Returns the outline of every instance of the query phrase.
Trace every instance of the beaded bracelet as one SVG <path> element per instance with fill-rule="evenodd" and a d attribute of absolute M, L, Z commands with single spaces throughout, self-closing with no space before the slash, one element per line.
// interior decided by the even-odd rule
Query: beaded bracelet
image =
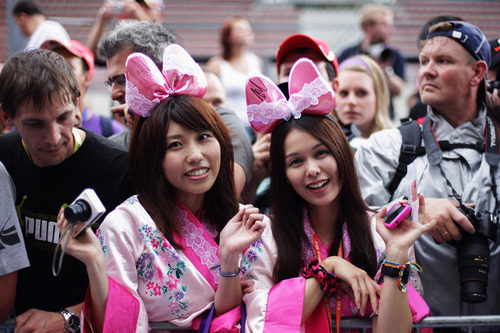
<path fill-rule="evenodd" d="M 222 271 L 220 267 L 219 268 L 219 275 L 223 277 L 234 277 L 238 276 L 241 272 L 241 268 L 239 267 L 238 266 L 238 271 L 234 273 L 227 273 Z"/>
<path fill-rule="evenodd" d="M 307 278 L 314 277 L 319 283 L 321 288 L 324 292 L 326 297 L 330 297 L 335 294 L 336 290 L 337 280 L 336 275 L 327 271 L 324 267 L 320 265 L 318 259 L 313 259 L 308 265 L 304 266 L 302 272 L 302 276 L 307 279 Z"/>

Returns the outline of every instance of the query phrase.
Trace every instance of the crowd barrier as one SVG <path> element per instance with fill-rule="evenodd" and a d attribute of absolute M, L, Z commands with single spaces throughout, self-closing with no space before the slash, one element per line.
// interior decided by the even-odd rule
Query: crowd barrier
<path fill-rule="evenodd" d="M 488 315 L 486 316 L 434 316 L 426 317 L 418 323 L 413 325 L 417 333 L 423 328 L 462 328 L 461 332 L 473 333 L 475 328 L 491 328 L 496 332 L 500 332 L 500 315 Z M 360 329 L 363 333 L 368 331 L 371 327 L 371 320 L 364 318 L 347 318 L 341 320 L 340 327 L 343 329 Z M 189 329 L 181 328 L 167 322 L 151 322 L 150 325 L 152 332 L 168 332 L 172 330 L 179 331 L 189 331 Z M 14 331 L 14 320 L 10 318 L 10 320 L 0 323 L 0 333 L 10 333 Z"/>
<path fill-rule="evenodd" d="M 418 323 L 413 325 L 417 333 L 423 328 L 461 328 L 463 332 L 473 333 L 474 328 L 483 328 L 487 327 L 492 328 L 497 332 L 500 332 L 500 315 L 488 315 L 486 316 L 434 316 L 426 317 Z M 340 325 L 341 329 L 359 329 L 364 333 L 371 329 L 371 320 L 366 318 L 347 318 L 341 320 Z M 153 332 L 173 330 L 179 331 L 186 330 L 166 322 L 161 323 L 150 323 Z"/>

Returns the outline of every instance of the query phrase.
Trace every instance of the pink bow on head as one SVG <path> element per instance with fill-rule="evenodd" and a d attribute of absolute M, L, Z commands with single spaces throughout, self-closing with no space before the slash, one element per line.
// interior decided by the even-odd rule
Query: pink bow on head
<path fill-rule="evenodd" d="M 205 76 L 200 67 L 187 52 L 180 46 L 176 44 L 171 44 L 166 47 L 163 54 L 163 69 L 161 73 L 151 58 L 141 53 L 133 53 L 129 55 L 126 61 L 125 71 L 126 79 L 126 101 L 131 111 L 135 114 L 144 117 L 148 117 L 153 109 L 161 102 L 173 95 L 188 95 L 201 98 L 205 93 L 207 88 L 207 84 Z"/>
<path fill-rule="evenodd" d="M 288 86 L 290 98 L 287 100 L 281 91 L 271 80 L 264 76 L 255 76 L 247 80 L 246 87 L 247 113 L 250 124 L 257 131 L 261 133 L 269 133 L 282 122 L 288 120 L 292 115 L 296 119 L 300 118 L 302 114 L 310 114 L 325 115 L 329 113 L 334 109 L 335 103 L 334 93 L 331 87 L 321 76 L 314 63 L 310 60 L 305 58 L 300 58 L 293 66 L 290 73 Z"/>

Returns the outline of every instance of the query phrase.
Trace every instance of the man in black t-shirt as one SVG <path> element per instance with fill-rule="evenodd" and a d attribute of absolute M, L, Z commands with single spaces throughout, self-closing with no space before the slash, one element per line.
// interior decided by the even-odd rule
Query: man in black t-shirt
<path fill-rule="evenodd" d="M 79 316 L 88 282 L 84 264 L 71 257 L 65 257 L 61 273 L 55 278 L 51 271 L 52 257 L 60 236 L 56 225 L 57 215 L 62 205 L 70 203 L 86 188 L 93 188 L 109 212 L 134 192 L 128 174 L 126 151 L 118 145 L 89 131 L 73 127 L 79 101 L 80 89 L 72 69 L 60 55 L 48 50 L 32 49 L 16 53 L 8 59 L 0 75 L 0 103 L 16 127 L 16 131 L 0 136 L 0 158 L 12 177 L 16 188 L 16 207 L 31 266 L 19 271 L 15 306 L 16 314 L 16 328 L 29 330 L 42 329 L 49 332 L 79 332 Z"/>

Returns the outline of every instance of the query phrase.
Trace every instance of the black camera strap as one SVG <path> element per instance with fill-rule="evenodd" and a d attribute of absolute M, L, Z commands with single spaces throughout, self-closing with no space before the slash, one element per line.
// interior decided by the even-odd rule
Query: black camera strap
<path fill-rule="evenodd" d="M 497 186 L 496 181 L 494 175 L 494 171 L 497 169 L 500 162 L 500 127 L 498 123 L 490 118 L 486 116 L 485 137 L 485 153 L 487 162 L 490 166 L 490 170 L 492 185 L 492 189 L 493 195 L 495 199 L 495 215 L 498 211 L 498 200 L 497 193 L 495 190 Z"/>
<path fill-rule="evenodd" d="M 486 115 L 485 134 L 485 141 L 484 148 L 486 160 L 490 167 L 491 187 L 495 202 L 494 211 L 496 215 L 498 211 L 498 201 L 496 189 L 497 189 L 494 173 L 500 162 L 500 126 Z M 430 164 L 439 168 L 441 174 L 449 188 L 451 189 L 453 197 L 462 205 L 462 197 L 454 188 L 446 175 L 442 169 L 441 164 L 443 157 L 442 150 L 438 142 L 432 129 L 432 122 L 427 116 L 422 123 L 423 130 L 422 134 L 428 159 Z"/>

